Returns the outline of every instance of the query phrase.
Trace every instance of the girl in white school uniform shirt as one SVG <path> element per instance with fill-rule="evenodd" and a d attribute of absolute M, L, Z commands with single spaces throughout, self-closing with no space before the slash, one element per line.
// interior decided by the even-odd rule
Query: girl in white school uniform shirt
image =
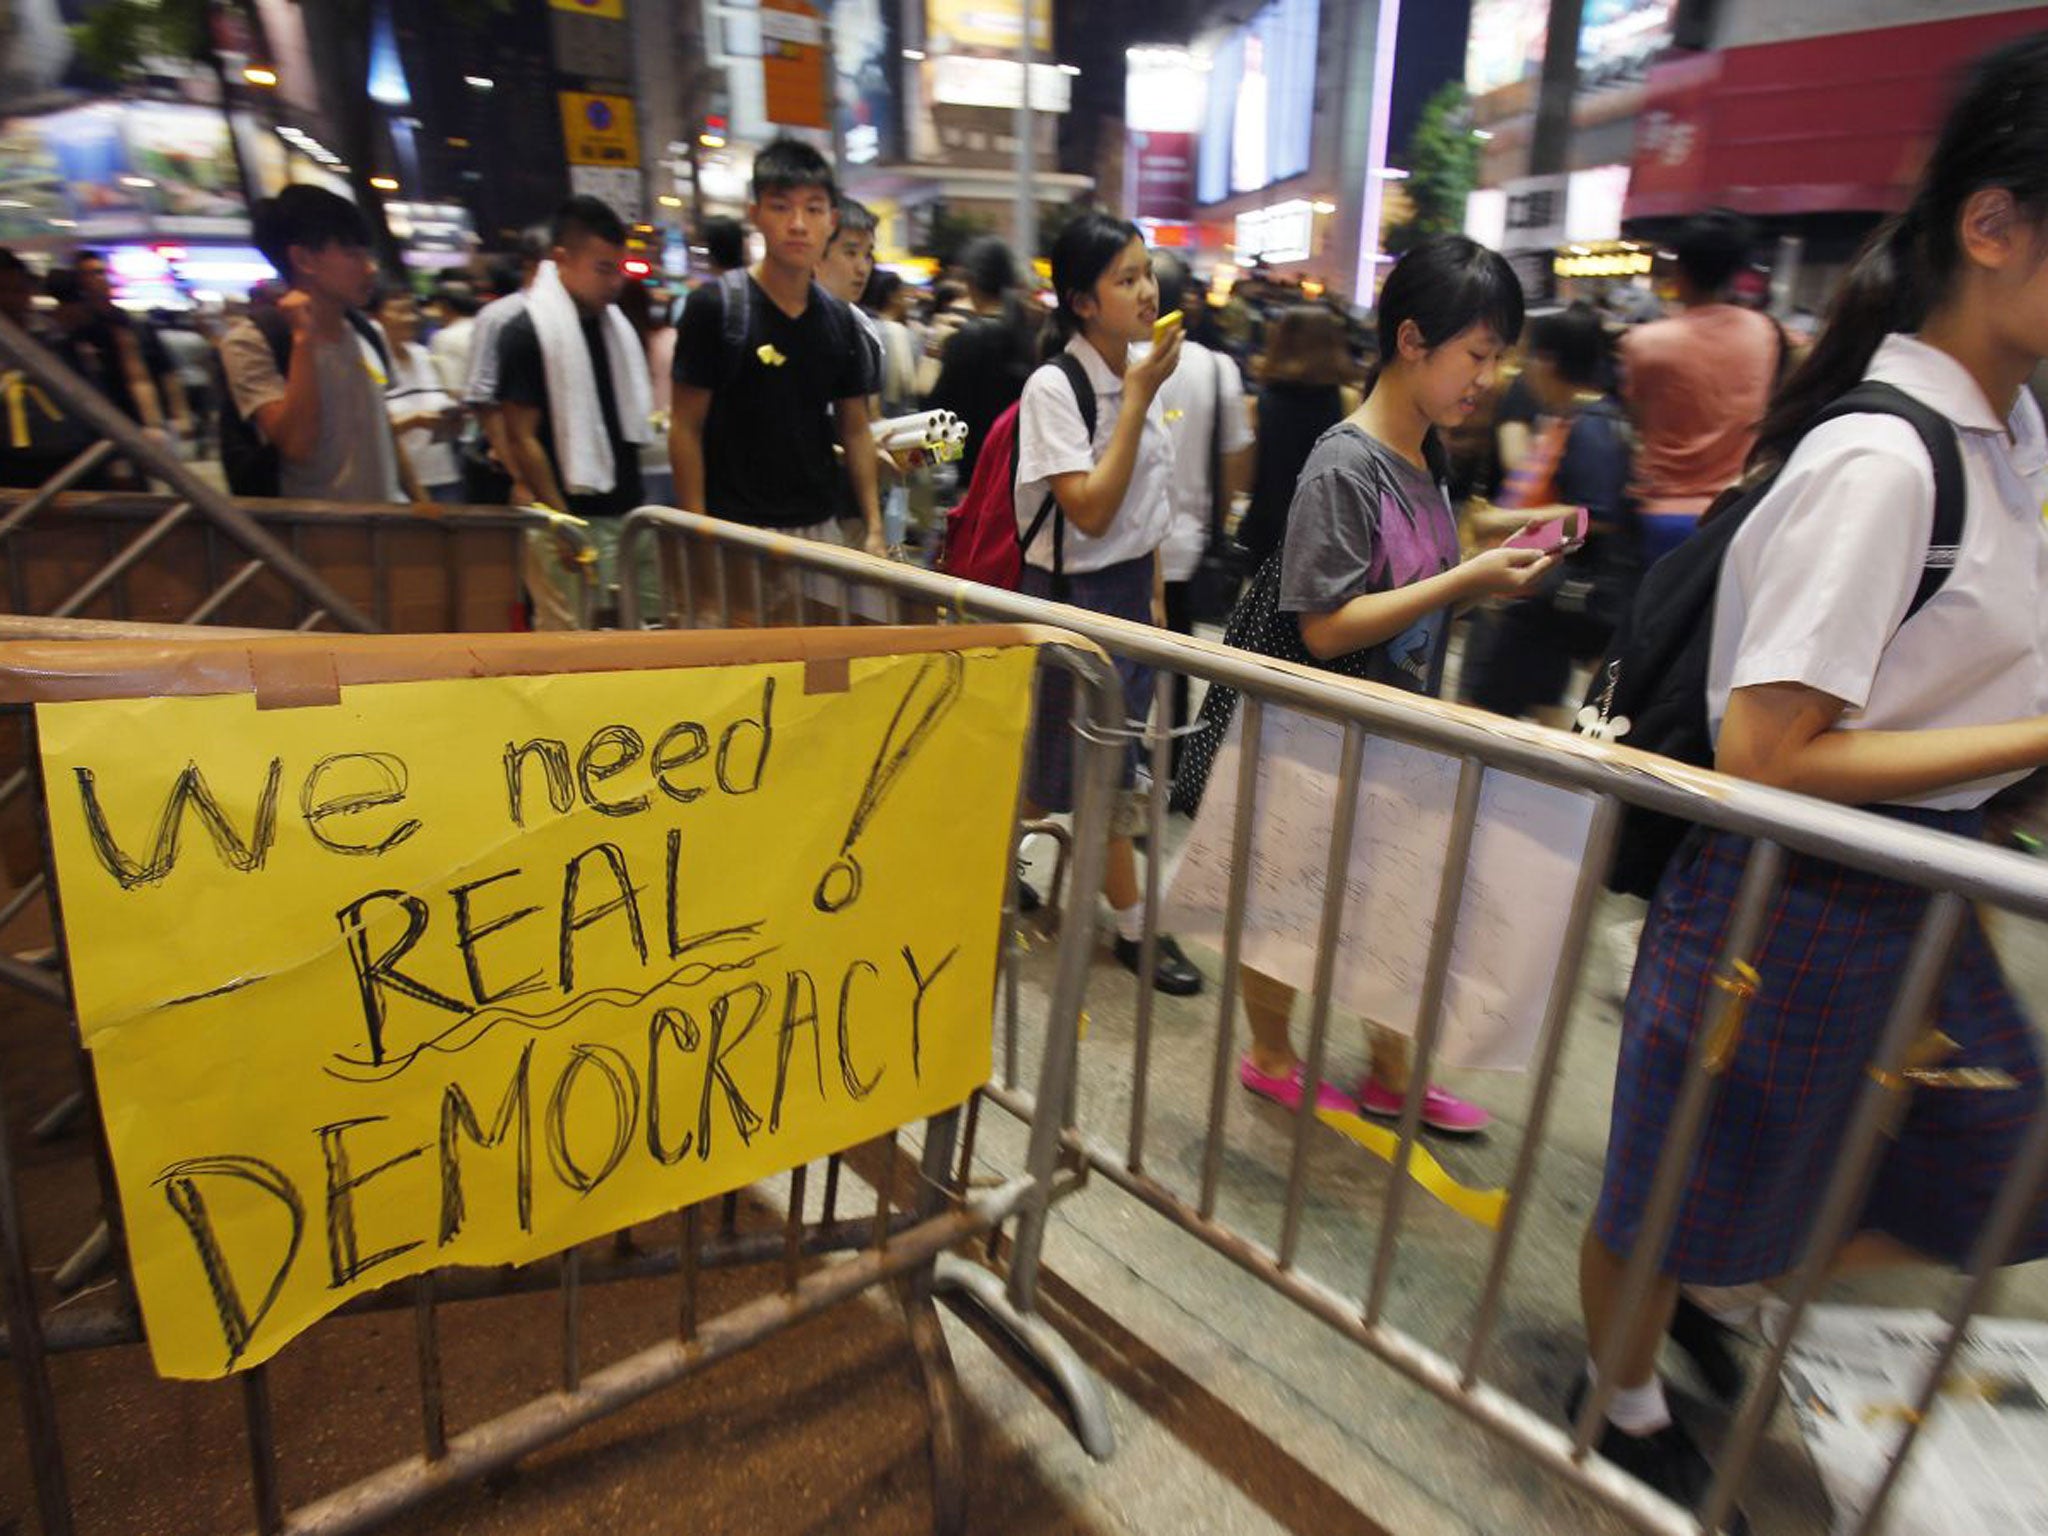
<path fill-rule="evenodd" d="M 1981 834 L 1984 801 L 2048 759 L 2048 439 L 2025 380 L 2048 351 L 2048 34 L 2036 34 L 1985 59 L 1951 112 L 1908 211 L 1877 234 L 1845 281 L 1819 345 L 1782 390 L 1760 432 L 1759 461 L 1785 467 L 1730 543 L 1716 604 L 1707 697 L 1720 770 L 1966 836 Z M 1601 1453 L 1682 1505 L 1697 1507 L 1711 1475 L 1705 1457 L 1669 1413 L 1654 1364 L 1667 1328 L 1700 1357 L 1701 1313 L 1680 1314 L 1679 1284 L 1730 1286 L 1782 1277 L 1804 1259 L 1820 1201 L 1928 904 L 1926 893 L 1808 856 L 1791 856 L 1749 958 L 1761 979 L 1721 1078 L 1650 1303 L 1632 1319 L 1617 1315 L 1621 1275 L 1639 1235 L 1654 1167 L 1697 1033 L 1718 1017 L 1714 980 L 1750 843 L 1734 834 L 1694 832 L 1666 871 L 1651 910 L 1626 1006 L 1602 1196 L 1581 1250 L 1581 1281 L 1590 1348 L 1623 1334 Z M 2008 1073 L 2015 1086 L 1995 1091 L 1913 1086 L 1839 1266 L 1966 1260 L 2043 1093 L 2032 1028 L 1972 915 L 1927 1024 L 1955 1043 L 1940 1065 Z M 1956 432 L 1967 488 L 1962 540 L 1940 591 L 1907 617 L 1929 555 L 1935 492 L 1930 456 L 1910 423 L 1880 415 L 1848 416 L 1808 430 L 1818 413 L 1863 378 L 1892 385 L 1946 418 Z M 2048 1254 L 2048 1204 L 2036 1197 L 2011 1258 Z"/>
<path fill-rule="evenodd" d="M 1064 352 L 1026 381 L 1019 408 L 1016 516 L 1025 545 L 1021 591 L 1143 624 L 1162 622 L 1158 552 L 1172 528 L 1172 446 L 1157 392 L 1178 364 L 1182 343 L 1179 323 L 1147 350 L 1158 314 L 1158 291 L 1146 245 L 1135 226 L 1092 211 L 1071 222 L 1056 241 L 1050 265 L 1057 299 L 1053 331 Z M 1065 673 L 1047 670 L 1040 680 L 1028 798 L 1038 812 L 1072 810 L 1074 762 L 1070 683 Z M 1114 952 L 1126 969 L 1138 970 L 1143 905 L 1131 836 L 1143 822 L 1135 796 L 1123 795 L 1114 818 L 1104 890 L 1117 919 Z M 1200 991 L 1200 978 L 1170 936 L 1160 936 L 1153 985 L 1165 992 L 1188 996 Z M 1154 700 L 1152 669 L 1118 657 L 1127 720 L 1142 724 Z M 1096 420 L 1091 434 L 1082 416 L 1076 382 L 1084 379 L 1094 396 Z M 1124 786 L 1133 783 L 1134 750 L 1126 760 Z"/>

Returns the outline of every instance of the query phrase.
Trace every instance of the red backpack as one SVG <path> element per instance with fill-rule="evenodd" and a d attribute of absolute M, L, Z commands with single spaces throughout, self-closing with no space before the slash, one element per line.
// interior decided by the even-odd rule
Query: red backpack
<path fill-rule="evenodd" d="M 1018 421 L 1020 402 L 1010 405 L 996 417 L 980 445 L 975 470 L 964 499 L 947 513 L 946 539 L 938 569 L 959 578 L 1013 591 L 1020 585 L 1023 552 L 1039 534 L 1049 516 L 1054 518 L 1054 567 L 1057 580 L 1063 549 L 1064 516 L 1050 493 L 1020 539 L 1014 502 L 1018 460 Z M 1097 421 L 1095 393 L 1081 364 L 1071 353 L 1062 352 L 1051 363 L 1067 376 L 1073 388 L 1087 434 L 1092 441 Z"/>

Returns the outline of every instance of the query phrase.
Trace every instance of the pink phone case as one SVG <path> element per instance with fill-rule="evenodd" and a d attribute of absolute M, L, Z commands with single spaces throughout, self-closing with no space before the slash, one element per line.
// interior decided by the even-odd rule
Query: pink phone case
<path fill-rule="evenodd" d="M 1565 517 L 1546 521 L 1529 530 L 1515 535 L 1504 541 L 1505 547 L 1534 550 L 1547 553 L 1584 542 L 1588 529 L 1589 519 L 1587 510 L 1581 506 Z"/>

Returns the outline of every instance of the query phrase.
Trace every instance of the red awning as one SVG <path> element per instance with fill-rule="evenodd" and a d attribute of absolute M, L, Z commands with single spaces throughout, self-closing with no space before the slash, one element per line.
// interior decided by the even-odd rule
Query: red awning
<path fill-rule="evenodd" d="M 2010 39 L 2048 26 L 2048 5 L 1983 15 L 1673 57 L 1653 67 L 1637 132 L 1626 218 L 1680 217 L 1715 205 L 1761 215 L 1836 212 L 1888 212 L 1903 208 L 1962 69 L 1975 57 Z"/>

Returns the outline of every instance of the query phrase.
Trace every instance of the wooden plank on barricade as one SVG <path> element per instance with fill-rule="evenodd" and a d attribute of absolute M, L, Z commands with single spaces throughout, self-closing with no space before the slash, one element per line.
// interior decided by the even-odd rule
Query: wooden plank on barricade
<path fill-rule="evenodd" d="M 1038 631 L 1020 627 L 689 634 L 296 638 L 0 644 L 0 703 L 33 705 L 74 998 L 98 1082 L 151 1351 L 161 1374 L 205 1378 L 252 1367 L 348 1298 L 437 1266 L 523 1263 L 857 1144 L 960 1103 L 987 1077 L 999 928 Z"/>

